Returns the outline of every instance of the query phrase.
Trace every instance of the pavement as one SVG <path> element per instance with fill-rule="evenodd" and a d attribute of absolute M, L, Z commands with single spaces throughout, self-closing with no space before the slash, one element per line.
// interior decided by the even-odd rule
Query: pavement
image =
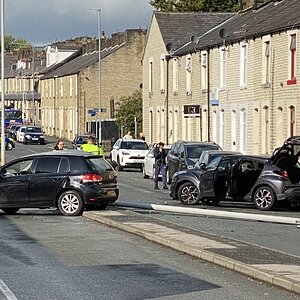
<path fill-rule="evenodd" d="M 300 257 L 290 255 L 270 249 L 236 240 L 210 234 L 187 227 L 152 217 L 151 215 L 159 212 L 143 210 L 131 210 L 112 207 L 108 210 L 102 211 L 90 211 L 82 213 L 84 217 L 107 225 L 142 237 L 146 239 L 203 260 L 243 274 L 251 278 L 274 285 L 295 293 L 300 294 Z"/>

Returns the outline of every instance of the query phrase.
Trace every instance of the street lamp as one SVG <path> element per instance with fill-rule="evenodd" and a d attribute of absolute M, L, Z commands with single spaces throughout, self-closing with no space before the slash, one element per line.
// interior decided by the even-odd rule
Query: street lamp
<path fill-rule="evenodd" d="M 5 125 L 4 127 L 5 121 L 5 111 L 4 90 L 4 49 L 4 0 L 1 0 L 1 7 L 0 5 L 1 15 L 0 17 L 1 21 L 1 165 L 4 165 L 5 161 Z"/>
<path fill-rule="evenodd" d="M 98 64 L 98 68 L 99 78 L 98 76 L 99 84 L 99 88 L 98 93 L 99 91 L 98 98 L 98 115 L 97 125 L 96 129 L 98 133 L 98 144 L 99 146 L 102 141 L 102 135 L 101 116 L 101 9 L 89 9 L 97 12 L 97 17 L 98 37 L 98 44 L 99 42 L 98 49 L 99 47 L 98 58 L 99 62 Z"/>

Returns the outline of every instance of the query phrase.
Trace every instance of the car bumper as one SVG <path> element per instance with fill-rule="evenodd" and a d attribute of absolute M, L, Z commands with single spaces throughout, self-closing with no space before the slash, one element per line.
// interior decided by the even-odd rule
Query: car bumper
<path fill-rule="evenodd" d="M 288 201 L 300 203 L 300 185 L 296 185 L 298 186 L 287 186 L 285 187 L 283 192 L 279 194 L 277 194 L 277 199 L 278 201 L 282 201 L 286 200 Z"/>
<path fill-rule="evenodd" d="M 119 190 L 118 187 L 102 187 L 98 189 L 94 187 L 90 188 L 87 188 L 84 194 L 85 194 L 85 204 L 94 205 L 96 206 L 100 204 L 107 203 L 111 203 L 115 202 L 118 198 L 119 194 Z"/>
<path fill-rule="evenodd" d="M 26 138 L 25 136 L 24 141 L 24 142 L 34 144 L 45 144 L 45 139 L 43 138 L 36 139 L 30 138 Z"/>
<path fill-rule="evenodd" d="M 123 157 L 120 162 L 121 166 L 123 167 L 140 168 L 141 168 L 144 162 L 144 158 L 143 157 L 139 158 Z"/>

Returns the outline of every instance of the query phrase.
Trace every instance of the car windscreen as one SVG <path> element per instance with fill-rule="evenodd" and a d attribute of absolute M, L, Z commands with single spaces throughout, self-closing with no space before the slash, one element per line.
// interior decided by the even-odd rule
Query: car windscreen
<path fill-rule="evenodd" d="M 121 149 L 126 149 L 130 150 L 128 149 L 137 150 L 146 150 L 148 149 L 148 145 L 146 143 L 140 142 L 127 141 L 123 141 L 121 144 Z"/>
<path fill-rule="evenodd" d="M 190 145 L 189 147 L 188 145 L 186 149 L 187 153 L 187 157 L 191 159 L 198 159 L 201 155 L 203 151 L 208 150 L 217 150 L 220 148 L 216 145 Z"/>
<path fill-rule="evenodd" d="M 102 158 L 97 157 L 93 158 L 90 158 L 86 159 L 87 163 L 91 166 L 92 166 L 93 170 L 97 172 L 98 173 L 100 173 L 104 171 L 109 171 L 113 170 L 112 166 L 106 161 Z"/>
<path fill-rule="evenodd" d="M 42 129 L 38 127 L 27 127 L 26 130 L 27 133 L 42 133 Z"/>

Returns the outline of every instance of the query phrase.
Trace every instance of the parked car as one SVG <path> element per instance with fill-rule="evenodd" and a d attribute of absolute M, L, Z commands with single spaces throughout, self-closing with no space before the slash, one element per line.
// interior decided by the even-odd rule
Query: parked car
<path fill-rule="evenodd" d="M 8 127 L 6 128 L 8 137 L 9 137 L 13 138 L 12 134 L 14 131 L 17 125 L 18 126 L 22 126 L 22 124 L 17 122 L 13 122 L 15 123 L 10 123 Z"/>
<path fill-rule="evenodd" d="M 22 126 L 17 130 L 16 135 L 16 141 L 19 142 L 23 143 L 26 129 L 27 126 Z"/>
<path fill-rule="evenodd" d="M 93 208 L 105 209 L 108 204 L 116 201 L 119 193 L 117 185 L 117 176 L 112 166 L 101 157 L 84 152 L 71 150 L 54 151 L 27 156 L 11 161 L 0 168 L 0 207 L 5 213 L 10 214 L 16 213 L 21 208 L 44 208 L 57 207 L 65 216 L 76 216 L 81 214 L 84 208 L 92 209 Z"/>
<path fill-rule="evenodd" d="M 92 136 L 88 134 L 76 134 L 72 142 L 73 148 L 77 150 L 80 150 L 82 145 L 88 142 L 87 141 L 87 140 L 89 136 Z M 95 137 L 95 144 L 97 144 L 97 140 Z"/>
<path fill-rule="evenodd" d="M 21 130 L 19 138 L 22 139 L 22 142 L 25 144 L 29 144 L 27 143 L 34 144 L 32 143 L 42 144 L 46 144 L 44 133 L 41 127 L 35 126 L 26 126 L 24 134 L 25 135 L 21 138 L 20 137 L 22 132 Z M 22 130 L 22 129 L 23 128 L 19 129 Z"/>
<path fill-rule="evenodd" d="M 19 130 L 23 125 L 16 125 L 9 133 L 10 137 L 14 139 L 16 142 L 17 138 L 17 133 Z"/>
<path fill-rule="evenodd" d="M 15 148 L 15 143 L 13 139 L 6 136 L 5 137 L 5 149 L 8 150 L 13 150 L 11 149 Z M 1 139 L 2 139 L 0 136 L 0 142 L 1 144 Z"/>
<path fill-rule="evenodd" d="M 144 159 L 148 151 L 148 147 L 147 143 L 143 140 L 133 139 L 128 140 L 126 139 L 118 139 L 114 145 L 111 154 L 111 161 L 116 170 L 121 171 L 125 168 L 138 168 L 142 170 Z"/>
<path fill-rule="evenodd" d="M 203 151 L 200 157 L 196 162 L 194 166 L 194 168 L 204 168 L 208 165 L 216 158 L 222 156 L 228 155 L 241 154 L 240 152 L 229 151 L 217 150 L 206 150 L 204 151 Z"/>
<path fill-rule="evenodd" d="M 174 174 L 178 171 L 186 169 L 192 169 L 204 150 L 222 150 L 220 146 L 213 142 L 194 142 L 178 141 L 173 144 L 167 157 L 167 182 L 170 183 Z"/>
<path fill-rule="evenodd" d="M 155 161 L 154 155 L 154 151 L 157 145 L 155 144 L 154 144 L 149 151 L 145 157 L 144 160 L 143 164 L 142 169 L 143 178 L 153 178 L 154 173 L 153 168 Z M 167 154 L 168 154 L 171 148 L 171 145 L 165 145 L 164 148 Z M 159 174 L 159 177 L 161 177 L 161 174 Z"/>
<path fill-rule="evenodd" d="M 207 203 L 216 204 L 221 201 L 252 201 L 257 209 L 264 210 L 271 210 L 277 202 L 300 203 L 300 184 L 292 185 L 287 172 L 271 163 L 267 158 L 253 156 L 239 155 L 230 155 L 216 158 L 204 169 L 195 169 L 187 171 L 182 171 L 175 174 L 172 181 L 170 196 L 174 199 L 178 199 L 184 204 L 196 204 L 200 201 Z"/>

